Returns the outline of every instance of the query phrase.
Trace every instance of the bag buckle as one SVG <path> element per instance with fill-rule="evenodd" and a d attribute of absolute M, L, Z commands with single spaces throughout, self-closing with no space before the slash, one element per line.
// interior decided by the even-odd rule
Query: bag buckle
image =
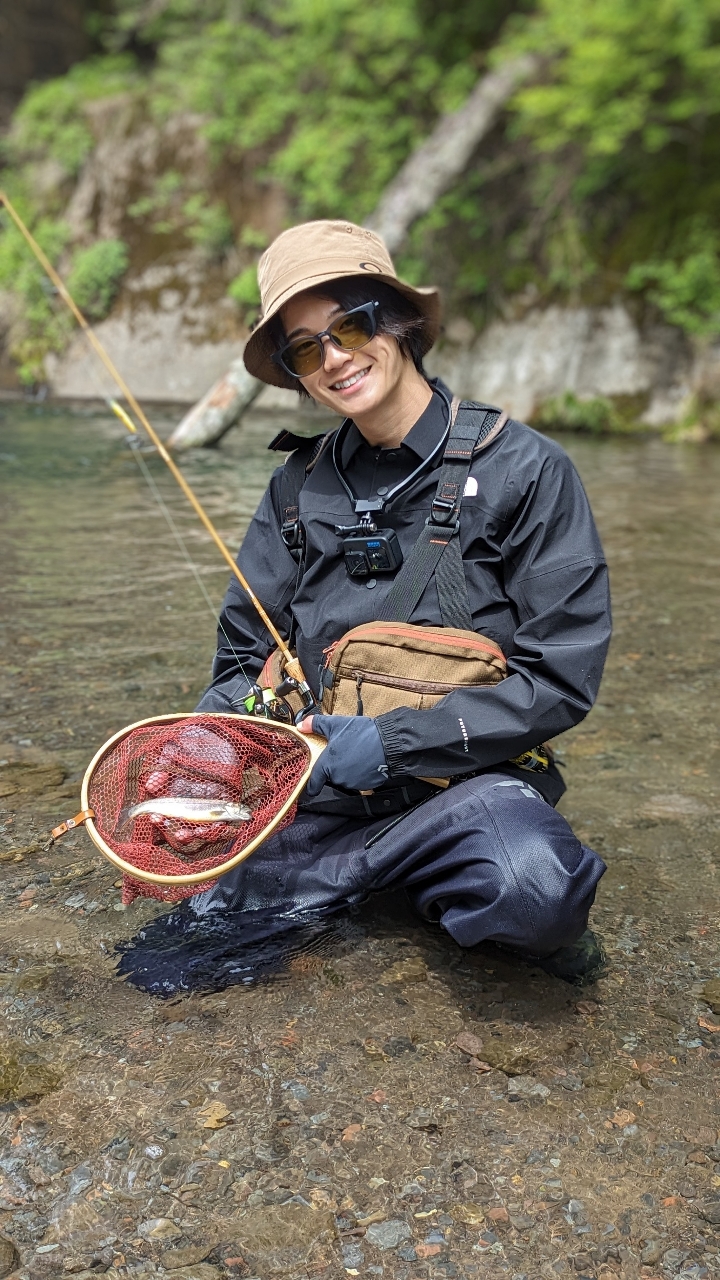
<path fill-rule="evenodd" d="M 440 498 L 436 496 L 431 505 L 431 514 L 426 523 L 447 526 L 457 510 L 457 503 L 453 500 Z M 459 521 L 456 517 L 455 523 L 455 527 L 459 528 Z"/>
<path fill-rule="evenodd" d="M 296 520 L 284 522 L 281 527 L 281 536 L 283 541 L 287 548 L 291 551 L 300 549 L 302 545 L 300 526 L 300 522 Z"/>
<path fill-rule="evenodd" d="M 450 523 L 449 518 L 444 520 L 439 520 L 435 518 L 435 511 L 426 519 L 426 526 L 440 530 L 446 533 L 451 537 L 458 533 L 460 528 L 460 521 L 457 517 L 454 522 Z M 452 516 L 452 509 L 447 513 L 448 517 Z"/>

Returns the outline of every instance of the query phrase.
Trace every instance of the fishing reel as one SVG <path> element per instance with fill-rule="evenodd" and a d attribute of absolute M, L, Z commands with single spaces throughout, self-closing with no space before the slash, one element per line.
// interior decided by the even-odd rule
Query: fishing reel
<path fill-rule="evenodd" d="M 298 682 L 292 677 L 286 675 L 274 691 L 270 688 L 263 688 L 257 683 L 252 685 L 243 701 L 247 714 L 291 725 L 300 723 L 304 718 L 320 710 L 308 684 Z M 292 692 L 302 700 L 302 706 L 296 714 L 284 696 Z"/>

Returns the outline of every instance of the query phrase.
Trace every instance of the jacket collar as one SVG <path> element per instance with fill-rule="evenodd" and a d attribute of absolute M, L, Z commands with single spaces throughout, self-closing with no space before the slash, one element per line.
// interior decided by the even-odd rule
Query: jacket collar
<path fill-rule="evenodd" d="M 447 411 L 445 403 L 437 390 L 438 386 L 451 401 L 452 393 L 439 378 L 427 379 L 434 393 L 428 405 L 395 451 L 408 448 L 421 461 L 429 457 L 447 427 Z M 368 443 L 354 422 L 350 422 L 340 450 L 340 459 L 343 469 L 347 467 L 352 458 L 360 447 Z"/>

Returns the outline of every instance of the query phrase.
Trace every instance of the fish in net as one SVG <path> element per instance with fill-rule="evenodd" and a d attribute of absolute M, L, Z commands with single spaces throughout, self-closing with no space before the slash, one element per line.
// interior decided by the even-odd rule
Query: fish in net
<path fill-rule="evenodd" d="M 88 832 L 104 854 L 123 871 L 123 901 L 128 904 L 140 895 L 175 902 L 212 887 L 218 876 L 248 856 L 266 837 L 294 820 L 297 801 L 324 741 L 303 735 L 293 727 L 254 718 L 210 713 L 161 717 L 130 726 L 108 741 L 90 764 L 83 783 L 82 801 Z"/>

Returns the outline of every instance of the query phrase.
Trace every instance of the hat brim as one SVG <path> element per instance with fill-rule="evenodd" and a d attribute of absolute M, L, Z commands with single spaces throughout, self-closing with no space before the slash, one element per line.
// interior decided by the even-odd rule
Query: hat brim
<path fill-rule="evenodd" d="M 288 291 L 279 298 L 257 324 L 246 343 L 243 356 L 245 366 L 250 374 L 268 384 L 297 391 L 298 380 L 285 373 L 271 358 L 277 349 L 270 333 L 270 322 L 290 299 L 318 286 L 334 280 L 356 278 L 356 273 L 345 272 L 329 271 L 317 274 Z M 425 323 L 421 332 L 422 355 L 427 354 L 439 336 L 441 328 L 442 307 L 440 291 L 435 288 L 416 288 L 390 274 L 375 271 L 370 277 L 362 277 L 371 293 L 373 280 L 381 281 L 389 285 L 414 305 L 423 317 Z"/>

